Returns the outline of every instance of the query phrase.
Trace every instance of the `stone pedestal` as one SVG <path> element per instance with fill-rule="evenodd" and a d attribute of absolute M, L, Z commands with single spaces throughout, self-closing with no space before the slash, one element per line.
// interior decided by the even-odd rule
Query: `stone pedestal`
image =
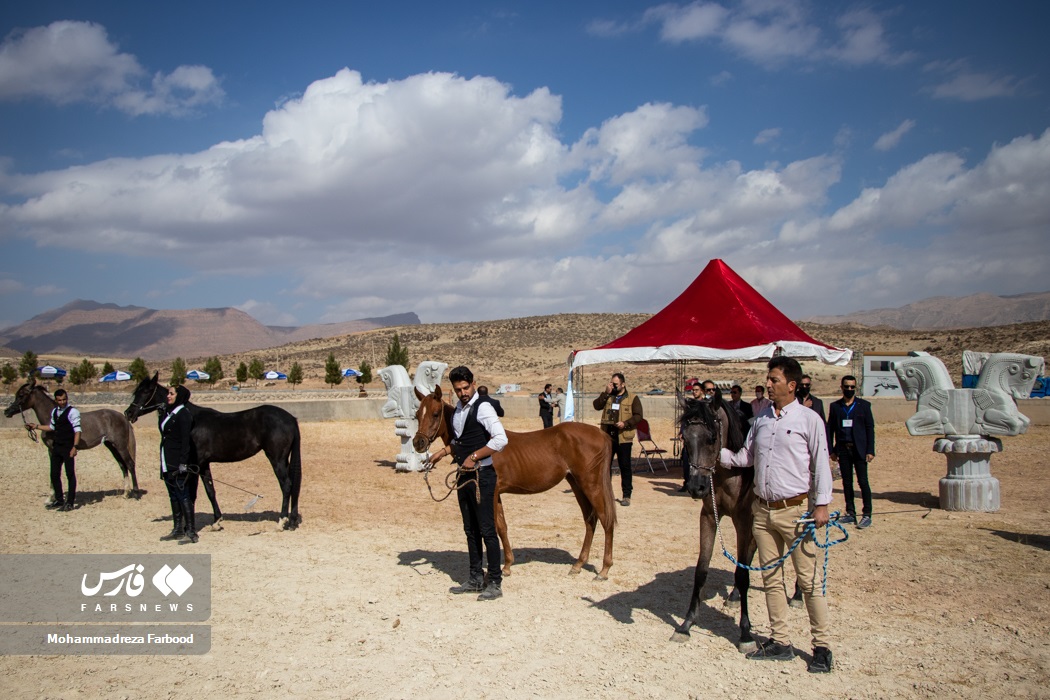
<path fill-rule="evenodd" d="M 401 444 L 400 452 L 395 457 L 395 471 L 402 472 L 416 472 L 423 471 L 423 465 L 426 455 L 415 452 L 411 444 L 411 440 L 419 426 L 413 417 L 412 419 L 399 419 L 395 421 L 395 434 L 400 438 Z"/>
<path fill-rule="evenodd" d="M 940 507 L 945 510 L 956 511 L 994 512 L 1000 509 L 1000 482 L 990 474 L 990 458 L 993 453 L 1002 451 L 1002 443 L 999 439 L 976 435 L 948 435 L 935 441 L 933 450 L 946 455 L 948 471 L 939 483 Z"/>

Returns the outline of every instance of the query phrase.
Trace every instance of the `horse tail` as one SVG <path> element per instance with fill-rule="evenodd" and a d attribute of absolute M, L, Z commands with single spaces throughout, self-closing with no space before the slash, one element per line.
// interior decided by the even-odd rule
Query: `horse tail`
<path fill-rule="evenodd" d="M 288 459 L 290 477 L 292 482 L 292 493 L 297 500 L 300 493 L 302 473 L 302 467 L 300 445 L 300 427 L 296 419 L 293 438 L 290 448 L 289 461 Z"/>
<path fill-rule="evenodd" d="M 617 520 L 614 495 L 611 478 L 611 468 L 613 449 L 612 438 L 602 430 L 603 448 L 596 454 L 596 459 L 601 460 L 600 464 L 595 465 L 601 475 L 603 487 L 603 497 L 606 512 L 611 515 L 610 526 L 615 526 Z"/>

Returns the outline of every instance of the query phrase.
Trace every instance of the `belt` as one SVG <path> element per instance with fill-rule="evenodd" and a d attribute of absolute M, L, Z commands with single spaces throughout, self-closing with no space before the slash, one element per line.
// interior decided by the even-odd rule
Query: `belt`
<path fill-rule="evenodd" d="M 778 510 L 803 504 L 808 497 L 808 493 L 804 493 L 796 496 L 785 499 L 770 501 L 759 498 L 760 501 L 772 510 Z"/>

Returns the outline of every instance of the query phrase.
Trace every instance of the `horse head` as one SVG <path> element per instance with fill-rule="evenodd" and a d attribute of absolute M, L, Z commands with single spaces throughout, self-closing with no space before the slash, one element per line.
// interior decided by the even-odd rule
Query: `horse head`
<path fill-rule="evenodd" d="M 1042 374 L 1044 366 L 1044 358 L 1014 353 L 993 353 L 987 359 L 979 377 L 975 388 L 1003 392 L 1015 399 L 1028 398 L 1038 376 Z"/>
<path fill-rule="evenodd" d="M 917 400 L 921 394 L 931 390 L 938 389 L 949 390 L 955 387 L 942 361 L 928 353 L 916 356 L 893 362 L 891 366 L 899 381 L 903 393 L 908 400 Z"/>
<path fill-rule="evenodd" d="M 18 414 L 31 408 L 31 400 L 34 390 L 39 389 L 43 391 L 43 387 L 37 387 L 35 377 L 31 376 L 28 382 L 19 387 L 14 397 L 12 404 L 5 409 L 4 415 L 9 418 Z"/>
<path fill-rule="evenodd" d="M 166 405 L 167 393 L 166 389 L 159 384 L 157 371 L 152 378 L 143 379 L 134 390 L 131 403 L 124 412 L 125 417 L 132 423 L 136 422 L 137 418 Z"/>
<path fill-rule="evenodd" d="M 415 417 L 417 422 L 418 428 L 412 440 L 412 448 L 419 453 L 425 453 L 436 440 L 448 437 L 448 427 L 445 417 L 445 413 L 447 404 L 443 401 L 441 388 L 439 384 L 431 394 L 424 394 L 416 387 L 414 391 L 420 403 Z"/>
<path fill-rule="evenodd" d="M 693 499 L 704 499 L 712 487 L 712 478 L 719 460 L 721 427 L 714 411 L 708 402 L 683 397 L 680 401 L 682 412 L 679 425 L 683 440 L 683 446 L 689 457 L 689 474 L 686 486 Z"/>

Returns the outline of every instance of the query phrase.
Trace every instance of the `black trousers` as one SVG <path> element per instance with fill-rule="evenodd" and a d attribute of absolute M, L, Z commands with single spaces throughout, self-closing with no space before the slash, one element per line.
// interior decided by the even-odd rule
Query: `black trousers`
<path fill-rule="evenodd" d="M 55 503 L 62 503 L 73 504 L 75 499 L 76 491 L 75 458 L 70 456 L 71 446 L 63 446 L 53 445 L 50 454 L 50 477 Z M 61 479 L 61 473 L 64 466 L 68 488 L 65 498 L 63 500 L 63 489 Z"/>
<path fill-rule="evenodd" d="M 613 441 L 613 455 L 615 456 L 620 472 L 620 476 L 622 492 L 624 498 L 630 498 L 632 494 L 633 490 L 632 447 L 634 442 L 629 441 L 621 442 L 617 433 L 609 433 Z M 610 476 L 612 463 L 610 459 Z"/>
<path fill-rule="evenodd" d="M 480 490 L 480 503 L 473 482 L 475 472 L 460 473 L 458 485 L 462 486 L 457 492 L 460 509 L 467 541 L 470 579 L 483 580 L 483 547 L 487 558 L 489 583 L 502 583 L 502 562 L 500 543 L 495 524 L 494 507 L 497 477 L 494 467 L 488 466 L 480 468 L 476 473 Z"/>
<path fill-rule="evenodd" d="M 862 515 L 869 517 L 872 513 L 872 495 L 868 475 L 868 465 L 865 455 L 859 455 L 851 443 L 847 448 L 837 451 L 840 469 L 842 476 L 844 498 L 847 514 L 856 515 L 855 506 L 854 474 L 856 474 L 857 482 L 860 488 L 862 503 Z"/>
<path fill-rule="evenodd" d="M 195 513 L 194 509 L 197 492 L 197 488 L 199 477 L 197 473 L 191 471 L 181 474 L 175 471 L 164 472 L 163 477 L 168 493 L 173 515 L 173 521 L 175 515 L 181 513 L 184 520 L 183 526 L 188 530 L 195 530 L 195 524 L 193 520 Z"/>
<path fill-rule="evenodd" d="M 551 412 L 541 412 L 540 415 L 544 429 L 553 427 L 553 411 Z"/>

